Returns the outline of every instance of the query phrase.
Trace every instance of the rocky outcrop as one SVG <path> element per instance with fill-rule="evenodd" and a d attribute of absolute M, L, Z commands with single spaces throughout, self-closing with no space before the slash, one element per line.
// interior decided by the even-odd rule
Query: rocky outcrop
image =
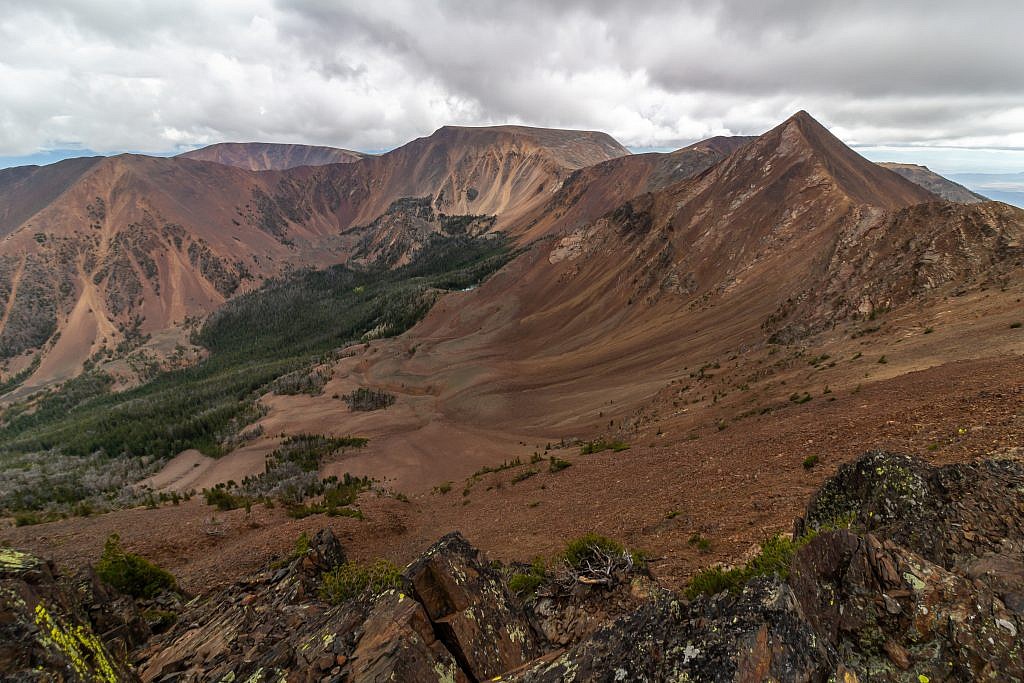
<path fill-rule="evenodd" d="M 305 681 L 335 680 L 458 681 L 487 680 L 535 659 L 542 651 L 528 618 L 507 592 L 502 576 L 480 559 L 478 551 L 456 532 L 443 538 L 403 572 L 404 589 L 364 595 L 333 607 L 318 598 L 321 576 L 345 561 L 345 553 L 331 532 L 323 529 L 288 566 L 261 573 L 185 610 L 176 628 L 151 642 L 136 658 L 142 681 L 272 680 Z"/>
<path fill-rule="evenodd" d="M 935 468 L 908 456 L 874 451 L 841 468 L 834 478 L 825 483 L 809 504 L 805 518 L 797 522 L 797 534 L 843 525 L 869 532 L 888 539 L 950 570 L 965 572 L 980 558 L 993 554 L 1020 556 L 1024 548 L 1024 469 L 1020 462 L 1011 460 L 987 460 Z"/>
<path fill-rule="evenodd" d="M 353 566 L 335 537 L 326 529 L 301 545 L 289 560 L 234 585 L 220 594 L 182 606 L 175 625 L 134 650 L 134 665 L 142 681 L 445 681 L 464 683 L 498 679 L 533 683 L 563 681 L 883 681 L 1024 680 L 1024 563 L 1021 551 L 1024 508 L 1024 465 L 1012 459 L 935 467 L 906 456 L 874 451 L 847 465 L 820 489 L 797 524 L 796 552 L 785 576 L 754 575 L 745 586 L 690 600 L 658 586 L 640 564 L 596 582 L 568 565 L 559 570 L 504 566 L 488 561 L 457 532 L 443 537 L 401 573 L 334 606 L 325 602 L 320 588 Z M 0 563 L 0 671 L 17 680 L 36 680 L 36 666 L 69 680 L 136 680 L 119 655 L 148 637 L 148 625 L 135 605 L 88 574 L 60 584 L 50 564 L 6 550 Z M 513 596 L 506 578 L 523 568 L 540 583 Z"/>
<path fill-rule="evenodd" d="M 816 536 L 797 554 L 789 579 L 812 625 L 838 649 L 844 660 L 852 669 L 888 680 L 918 681 L 921 674 L 932 680 L 1024 680 L 1024 652 L 1019 635 L 1024 627 L 1024 466 L 1017 460 L 989 460 L 934 468 L 912 457 L 873 451 L 845 466 L 813 497 L 804 519 L 797 521 L 797 534 L 848 526 L 850 530 L 827 531 Z"/>
<path fill-rule="evenodd" d="M 858 535 L 844 530 L 819 535 L 797 555 L 789 580 L 812 628 L 838 650 L 842 659 L 851 669 L 872 679 L 919 681 L 922 674 L 930 680 L 1024 680 L 1024 654 L 1018 634 L 1024 626 L 1023 615 L 1012 611 L 987 584 L 950 572 L 889 540 L 882 540 L 872 534 Z"/>
<path fill-rule="evenodd" d="M 270 568 L 204 600 L 188 604 L 174 628 L 153 640 L 136 655 L 136 665 L 143 681 L 200 681 L 229 679 L 261 681 L 280 678 L 286 674 L 295 675 L 297 680 L 319 680 L 341 664 L 352 650 L 355 630 L 366 618 L 370 606 L 360 601 L 335 608 L 317 600 L 321 574 L 344 562 L 346 558 L 343 548 L 330 530 L 321 530 L 283 566 Z"/>
<path fill-rule="evenodd" d="M 0 678 L 7 681 L 40 681 L 47 680 L 113 683 L 138 680 L 129 667 L 98 634 L 97 626 L 126 627 L 116 623 L 114 607 L 119 598 L 107 589 L 100 588 L 110 605 L 103 608 L 104 622 L 90 622 L 89 610 L 77 590 L 69 586 L 51 563 L 7 548 L 0 550 Z M 122 633 L 114 634 L 114 640 L 123 646 L 133 638 L 128 627 Z"/>
<path fill-rule="evenodd" d="M 603 627 L 579 645 L 568 650 L 552 661 L 541 662 L 515 679 L 530 683 L 573 681 L 752 681 L 770 680 L 791 681 L 824 680 L 838 670 L 838 660 L 828 645 L 820 640 L 804 618 L 791 588 L 775 579 L 760 579 L 750 584 L 739 597 L 725 593 L 688 604 L 678 597 L 663 595 L 644 604 L 635 612 Z"/>
<path fill-rule="evenodd" d="M 530 661 L 541 653 L 538 641 L 526 616 L 512 600 L 500 575 L 479 560 L 479 552 L 457 532 L 444 537 L 406 570 L 405 576 L 412 595 L 422 604 L 441 639 L 467 672 L 475 680 L 490 679 Z"/>

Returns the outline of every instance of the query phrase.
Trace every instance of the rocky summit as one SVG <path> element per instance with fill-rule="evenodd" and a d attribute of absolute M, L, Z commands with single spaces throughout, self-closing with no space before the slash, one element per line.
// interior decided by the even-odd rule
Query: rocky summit
<path fill-rule="evenodd" d="M 164 593 L 137 600 L 119 593 L 91 571 L 65 576 L 50 563 L 9 548 L 0 553 L 0 675 L 14 681 L 595 681 L 1024 681 L 1024 466 L 1019 459 L 987 460 L 936 467 L 904 455 L 871 451 L 843 467 L 815 493 L 786 546 L 795 549 L 782 569 L 752 558 L 741 581 L 718 592 L 693 590 L 682 596 L 659 586 L 647 571 L 645 558 L 598 537 L 587 537 L 566 552 L 561 566 L 508 565 L 488 560 L 458 532 L 443 537 L 403 570 L 359 569 L 329 529 L 301 539 L 292 555 L 220 592 L 188 601 Z"/>

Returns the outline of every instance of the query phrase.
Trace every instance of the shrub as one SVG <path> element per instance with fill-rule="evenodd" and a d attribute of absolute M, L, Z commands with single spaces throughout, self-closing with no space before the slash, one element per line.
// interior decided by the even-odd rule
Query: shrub
<path fill-rule="evenodd" d="M 140 556 L 124 551 L 120 544 L 120 540 L 118 534 L 112 534 L 106 541 L 103 553 L 95 568 L 97 574 L 101 580 L 124 593 L 138 598 L 149 598 L 163 591 L 177 591 L 176 579 L 170 573 Z"/>
<path fill-rule="evenodd" d="M 401 587 L 401 573 L 397 566 L 385 559 L 379 559 L 371 564 L 365 565 L 349 561 L 323 574 L 320 594 L 322 599 L 332 604 L 339 604 L 366 592 L 376 596 L 390 589 Z"/>
<path fill-rule="evenodd" d="M 782 535 L 778 534 L 763 542 L 760 552 L 744 566 L 727 569 L 719 567 L 712 567 L 697 573 L 690 581 L 685 592 L 688 598 L 693 599 L 700 595 L 712 595 L 727 590 L 737 594 L 749 580 L 755 577 L 777 575 L 783 579 L 787 578 L 792 559 L 797 549 L 807 543 L 813 536 L 809 535 L 795 541 Z"/>
<path fill-rule="evenodd" d="M 546 567 L 543 558 L 538 556 L 533 561 L 527 571 L 514 573 L 509 579 L 508 584 L 509 589 L 514 593 L 518 595 L 530 594 L 535 593 L 537 589 L 544 581 L 547 575 Z"/>
<path fill-rule="evenodd" d="M 472 476 L 474 479 L 480 477 L 486 474 L 495 473 L 521 466 L 524 464 L 519 457 L 517 457 L 509 461 L 503 461 L 500 465 L 492 466 L 484 466 L 477 470 Z"/>
<path fill-rule="evenodd" d="M 557 473 L 571 466 L 572 462 L 552 456 L 549 459 L 549 473 Z"/>
<path fill-rule="evenodd" d="M 598 559 L 598 554 L 630 556 L 635 564 L 642 567 L 646 564 L 643 553 L 627 551 L 623 545 L 613 539 L 594 533 L 588 533 L 568 542 L 561 558 L 573 569 L 581 569 L 588 561 L 592 562 Z"/>
<path fill-rule="evenodd" d="M 569 541 L 563 553 L 563 558 L 571 567 L 579 569 L 585 561 L 595 559 L 595 551 L 599 550 L 609 554 L 622 554 L 625 550 L 622 544 L 610 538 L 593 533 L 589 533 Z"/>
<path fill-rule="evenodd" d="M 583 443 L 581 447 L 581 454 L 593 454 L 609 450 L 616 452 L 627 450 L 630 448 L 629 444 L 618 439 L 608 440 L 600 438 L 595 440 Z"/>
<path fill-rule="evenodd" d="M 805 458 L 802 464 L 805 470 L 809 470 L 813 468 L 818 463 L 820 459 L 818 455 L 812 454 Z"/>
<path fill-rule="evenodd" d="M 439 494 L 443 495 L 449 493 L 452 489 L 452 482 L 446 482 L 442 484 L 433 488 L 433 492 Z"/>
<path fill-rule="evenodd" d="M 519 473 L 512 478 L 511 483 L 513 484 L 521 482 L 539 473 L 537 469 L 528 469 Z"/>
<path fill-rule="evenodd" d="M 228 492 L 221 483 L 213 488 L 204 490 L 203 494 L 207 505 L 216 506 L 218 510 L 226 511 L 244 507 L 248 504 L 251 505 L 251 500 L 247 497 L 235 495 Z"/>
<path fill-rule="evenodd" d="M 698 532 L 694 532 L 688 540 L 688 545 L 695 547 L 702 553 L 707 553 L 711 551 L 712 545 L 711 541 Z"/>
<path fill-rule="evenodd" d="M 1018 321 L 1010 324 L 1010 329 L 1017 329 L 1021 328 L 1024 323 Z"/>
<path fill-rule="evenodd" d="M 364 514 L 359 509 L 347 507 L 338 507 L 334 508 L 327 508 L 327 514 L 332 517 L 343 516 L 361 520 L 365 519 Z"/>

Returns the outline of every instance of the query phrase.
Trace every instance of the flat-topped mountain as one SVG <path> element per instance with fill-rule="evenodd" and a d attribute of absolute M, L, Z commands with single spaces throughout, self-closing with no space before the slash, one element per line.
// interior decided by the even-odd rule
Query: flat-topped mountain
<path fill-rule="evenodd" d="M 365 154 L 344 149 L 322 146 L 254 142 L 248 143 L 237 143 L 229 142 L 215 144 L 180 154 L 179 157 L 202 161 L 209 161 L 255 171 L 272 170 L 284 170 L 301 166 L 317 166 L 338 163 L 349 163 L 364 158 Z"/>

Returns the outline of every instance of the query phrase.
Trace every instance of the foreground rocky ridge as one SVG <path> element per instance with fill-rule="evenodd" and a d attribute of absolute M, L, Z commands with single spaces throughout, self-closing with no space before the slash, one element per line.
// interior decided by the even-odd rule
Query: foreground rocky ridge
<path fill-rule="evenodd" d="M 238 582 L 223 592 L 184 605 L 173 628 L 154 637 L 132 607 L 100 583 L 64 580 L 48 564 L 9 550 L 0 564 L 0 672 L 17 680 L 46 680 L 249 681 L 479 680 L 560 681 L 763 680 L 866 681 L 1024 680 L 1020 634 L 1024 624 L 1024 465 L 1018 460 L 994 460 L 936 467 L 906 456 L 873 451 L 845 466 L 820 489 L 795 527 L 796 551 L 786 576 L 756 576 L 740 589 L 689 600 L 659 587 L 630 555 L 604 552 L 607 568 L 590 563 L 584 571 L 549 570 L 534 589 L 511 591 L 509 578 L 526 569 L 489 563 L 458 533 L 446 535 L 403 571 L 394 588 L 363 594 L 333 606 L 319 597 L 326 572 L 345 563 L 345 551 L 329 531 L 322 531 L 287 563 Z"/>

